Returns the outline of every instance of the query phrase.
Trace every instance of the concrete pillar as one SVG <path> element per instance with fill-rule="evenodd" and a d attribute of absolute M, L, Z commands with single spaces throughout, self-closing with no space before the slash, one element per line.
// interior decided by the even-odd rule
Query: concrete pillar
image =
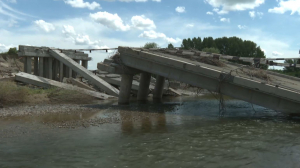
<path fill-rule="evenodd" d="M 26 56 L 22 58 L 24 58 L 24 68 L 23 70 L 26 74 L 27 70 L 27 57 Z"/>
<path fill-rule="evenodd" d="M 44 72 L 43 77 L 48 78 L 49 78 L 49 63 L 48 58 L 44 58 L 44 67 L 43 65 L 44 69 Z"/>
<path fill-rule="evenodd" d="M 164 86 L 165 81 L 165 77 L 160 76 L 158 75 L 156 79 L 155 89 L 154 90 L 153 95 L 153 99 L 159 101 L 162 99 Z"/>
<path fill-rule="evenodd" d="M 53 79 L 53 58 L 49 57 L 51 58 L 48 58 L 48 77 L 49 79 Z"/>
<path fill-rule="evenodd" d="M 25 58 L 26 66 L 26 71 L 24 72 L 31 74 L 32 70 L 31 59 L 31 57 L 25 57 L 26 59 Z"/>
<path fill-rule="evenodd" d="M 39 74 L 39 68 L 38 65 L 39 67 L 39 62 L 38 57 L 34 57 L 34 75 L 38 76 Z"/>
<path fill-rule="evenodd" d="M 147 101 L 148 93 L 149 93 L 149 89 L 151 78 L 151 74 L 149 73 L 143 72 L 142 74 L 141 72 L 141 77 L 139 87 L 138 93 L 137 97 L 138 101 L 144 102 Z"/>
<path fill-rule="evenodd" d="M 68 72 L 68 77 L 71 78 L 72 78 L 72 69 L 68 67 L 68 71 L 67 74 Z"/>
<path fill-rule="evenodd" d="M 82 62 L 82 66 L 86 68 L 87 70 L 88 66 L 88 62 L 89 61 L 85 60 L 80 61 Z"/>
<path fill-rule="evenodd" d="M 76 78 L 77 74 L 75 71 L 72 71 L 72 77 L 75 78 Z M 79 64 L 80 64 L 80 60 L 73 60 L 75 61 Z"/>
<path fill-rule="evenodd" d="M 44 58 L 43 57 L 39 57 L 39 76 L 43 77 L 44 73 Z"/>
<path fill-rule="evenodd" d="M 62 62 L 59 62 L 59 81 L 62 82 L 63 81 L 64 71 L 63 72 L 64 67 Z"/>
<path fill-rule="evenodd" d="M 63 66 L 63 77 L 67 77 L 68 73 L 67 75 L 67 67 L 64 63 Z"/>
<path fill-rule="evenodd" d="M 59 71 L 58 69 L 59 65 L 57 64 L 59 64 L 57 60 L 55 59 L 54 58 L 53 63 L 52 68 L 53 66 L 52 74 L 52 78 L 53 80 L 57 80 L 57 75 Z"/>
<path fill-rule="evenodd" d="M 120 89 L 119 96 L 118 104 L 121 105 L 125 105 L 129 104 L 131 88 L 132 87 L 133 75 L 126 74 L 122 74 L 121 85 Z"/>

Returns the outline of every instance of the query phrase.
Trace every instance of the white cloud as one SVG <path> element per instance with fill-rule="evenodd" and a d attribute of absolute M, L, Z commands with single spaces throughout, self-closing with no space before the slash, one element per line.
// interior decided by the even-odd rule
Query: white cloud
<path fill-rule="evenodd" d="M 180 13 L 184 13 L 185 11 L 185 7 L 182 6 L 178 6 L 177 8 L 176 6 L 176 10 L 175 8 L 176 12 Z"/>
<path fill-rule="evenodd" d="M 280 0 L 278 6 L 280 7 L 274 7 L 273 9 L 269 9 L 268 12 L 275 13 L 283 14 L 288 11 L 291 11 L 291 15 L 292 15 L 297 12 L 298 12 L 299 16 L 300 14 L 300 5 L 299 0 L 288 0 L 286 1 Z"/>
<path fill-rule="evenodd" d="M 238 28 L 241 29 L 245 29 L 248 28 L 244 25 L 238 25 Z"/>
<path fill-rule="evenodd" d="M 208 12 L 205 14 L 209 15 L 213 15 L 213 13 L 212 12 Z"/>
<path fill-rule="evenodd" d="M 1 44 L 0 42 L 0 53 L 5 52 L 7 52 L 10 48 L 17 47 L 14 45 L 9 45 Z"/>
<path fill-rule="evenodd" d="M 91 41 L 88 35 L 81 35 L 79 33 L 75 39 L 75 44 L 78 45 L 94 45 L 99 43 L 99 41 Z"/>
<path fill-rule="evenodd" d="M 76 35 L 76 33 L 73 26 L 68 25 L 64 25 L 63 28 L 62 33 L 66 35 L 67 36 L 72 36 Z"/>
<path fill-rule="evenodd" d="M 251 18 L 255 18 L 256 14 L 255 11 L 249 11 L 249 14 Z"/>
<path fill-rule="evenodd" d="M 90 16 L 94 21 L 103 25 L 114 30 L 121 31 L 126 31 L 130 30 L 130 26 L 129 25 L 125 25 L 123 24 L 123 20 L 117 15 L 119 14 L 113 14 L 106 12 L 96 12 L 98 13 L 90 14 Z"/>
<path fill-rule="evenodd" d="M 139 16 L 134 16 L 131 18 L 132 26 L 132 27 L 136 28 L 140 30 L 149 29 L 156 29 L 156 26 L 153 21 L 147 18 L 143 15 Z"/>
<path fill-rule="evenodd" d="M 249 11 L 249 13 L 250 17 L 254 19 L 256 16 L 260 18 L 263 18 L 261 17 L 265 14 L 262 12 Z"/>
<path fill-rule="evenodd" d="M 48 33 L 55 30 L 55 28 L 53 24 L 45 22 L 44 20 L 37 20 L 33 22 L 42 30 Z"/>
<path fill-rule="evenodd" d="M 221 18 L 220 21 L 223 22 L 228 22 L 229 23 L 230 22 L 230 18 Z"/>
<path fill-rule="evenodd" d="M 187 24 L 186 27 L 193 28 L 194 26 L 194 24 Z"/>
<path fill-rule="evenodd" d="M 181 39 L 177 38 L 176 39 L 172 38 L 166 36 L 165 34 L 156 32 L 152 30 L 148 31 L 144 31 L 141 35 L 140 33 L 139 37 L 151 39 L 162 39 L 168 42 L 169 43 L 178 43 L 182 41 Z"/>
<path fill-rule="evenodd" d="M 91 10 L 97 9 L 95 8 L 101 9 L 101 7 L 99 3 L 95 2 L 89 3 L 90 2 L 85 2 L 82 0 L 67 0 L 63 1 L 67 4 L 68 4 L 75 8 L 87 8 Z"/>
<path fill-rule="evenodd" d="M 217 8 L 222 8 L 222 10 L 217 12 L 219 13 L 217 14 L 226 14 L 230 11 L 241 11 L 246 10 L 253 9 L 259 6 L 265 2 L 265 0 L 205 0 L 203 1 L 211 5 L 212 7 Z"/>
<path fill-rule="evenodd" d="M 6 0 L 7 2 L 12 3 L 17 3 L 17 1 L 15 0 Z"/>
<path fill-rule="evenodd" d="M 276 51 L 273 51 L 272 54 L 272 56 L 279 56 L 283 55 L 283 54 Z"/>

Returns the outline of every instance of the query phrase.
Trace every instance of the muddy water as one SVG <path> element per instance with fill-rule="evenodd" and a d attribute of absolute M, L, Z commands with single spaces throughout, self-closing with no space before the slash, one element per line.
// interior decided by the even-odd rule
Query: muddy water
<path fill-rule="evenodd" d="M 241 101 L 231 100 L 226 101 L 227 112 L 224 118 L 218 118 L 218 102 L 208 97 L 196 98 L 181 98 L 165 100 L 163 104 L 153 104 L 139 105 L 134 101 L 129 107 L 120 107 L 113 104 L 88 106 L 94 110 L 88 111 L 59 113 L 27 116 L 21 117 L 7 117 L 0 120 L 0 167 L 134 167 L 138 168 L 143 167 L 226 167 L 300 167 L 300 121 L 296 119 L 290 119 L 276 112 L 256 106 Z"/>

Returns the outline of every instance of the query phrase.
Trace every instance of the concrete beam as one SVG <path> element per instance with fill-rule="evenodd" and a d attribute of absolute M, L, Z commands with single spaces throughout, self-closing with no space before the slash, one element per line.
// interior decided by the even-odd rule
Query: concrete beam
<path fill-rule="evenodd" d="M 103 100 L 115 97 L 108 95 L 102 93 L 96 92 L 89 90 L 81 88 L 67 84 L 62 83 L 52 80 L 25 73 L 21 73 L 23 72 L 16 74 L 15 79 L 16 80 L 24 83 L 31 84 L 36 86 L 45 87 L 43 88 L 57 87 L 70 90 L 75 90 L 83 93 Z"/>
<path fill-rule="evenodd" d="M 51 55 L 50 54 L 46 52 L 47 53 L 39 52 L 18 52 L 18 56 L 23 57 L 29 56 L 34 57 L 51 57 Z M 76 59 L 89 61 L 93 58 L 85 56 L 81 54 L 79 55 L 74 55 L 69 53 L 65 53 L 67 56 L 73 59 Z"/>
<path fill-rule="evenodd" d="M 141 76 L 139 88 L 137 97 L 138 101 L 146 101 L 149 93 L 149 89 L 151 78 L 151 74 L 149 73 L 144 72 L 140 74 L 142 75 Z"/>
<path fill-rule="evenodd" d="M 115 88 L 89 71 L 85 68 L 77 64 L 77 62 L 76 62 L 64 54 L 59 52 L 58 50 L 52 50 L 52 49 L 48 52 L 50 52 L 52 56 L 65 64 L 80 75 L 86 79 L 94 85 L 100 89 L 105 91 L 107 93 L 114 96 L 118 96 L 119 94 L 119 90 Z M 87 60 L 82 62 L 86 62 L 85 66 L 86 65 L 87 67 Z"/>
<path fill-rule="evenodd" d="M 118 104 L 121 105 L 125 105 L 129 104 L 131 88 L 132 87 L 133 75 L 127 74 L 122 74 L 122 77 L 120 90 Z"/>
<path fill-rule="evenodd" d="M 212 91 L 217 92 L 220 90 L 222 94 L 230 96 L 234 98 L 242 100 L 281 112 L 292 113 L 300 113 L 299 104 L 300 106 L 300 94 L 296 91 L 290 90 L 273 85 L 264 83 L 247 78 L 236 76 L 230 76 L 220 84 L 220 80 L 224 74 L 220 71 L 213 69 L 193 64 L 192 63 L 161 56 L 160 55 L 128 48 L 123 47 L 119 47 L 118 51 L 120 52 L 122 61 L 124 65 L 150 73 L 155 74 L 179 81 Z"/>
<path fill-rule="evenodd" d="M 72 77 L 75 78 L 76 78 L 77 74 L 75 71 L 72 71 Z M 76 62 L 80 65 L 80 60 L 73 60 Z"/>

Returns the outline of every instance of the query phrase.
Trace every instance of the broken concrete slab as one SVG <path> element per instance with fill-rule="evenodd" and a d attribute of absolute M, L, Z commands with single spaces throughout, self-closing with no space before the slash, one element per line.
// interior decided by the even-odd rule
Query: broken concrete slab
<path fill-rule="evenodd" d="M 17 74 L 16 73 L 15 80 L 17 81 L 45 88 L 56 87 L 57 87 L 70 90 L 76 90 L 81 92 L 84 94 L 90 95 L 90 96 L 98 98 L 103 100 L 111 98 L 114 98 L 114 96 L 111 96 L 106 94 L 93 91 L 77 87 L 78 86 L 73 86 L 68 84 L 62 83 L 52 80 L 37 76 L 22 72 L 21 72 Z"/>
<path fill-rule="evenodd" d="M 77 79 L 71 78 L 67 78 L 68 83 L 72 83 L 71 84 L 76 86 L 82 88 L 93 91 L 97 91 L 95 89 L 86 84 L 82 82 Z"/>
<path fill-rule="evenodd" d="M 117 74 L 107 74 L 109 75 L 105 75 L 105 77 L 110 78 L 120 78 L 121 76 Z"/>
<path fill-rule="evenodd" d="M 101 79 L 88 70 L 84 67 L 80 65 L 75 61 L 63 53 L 59 53 L 61 52 L 59 50 L 51 49 L 49 51 L 52 56 L 61 62 L 62 62 L 70 68 L 86 79 L 88 80 L 94 85 L 100 89 L 111 95 L 116 96 L 120 95 L 119 94 L 119 90 L 115 88 L 105 81 Z"/>

